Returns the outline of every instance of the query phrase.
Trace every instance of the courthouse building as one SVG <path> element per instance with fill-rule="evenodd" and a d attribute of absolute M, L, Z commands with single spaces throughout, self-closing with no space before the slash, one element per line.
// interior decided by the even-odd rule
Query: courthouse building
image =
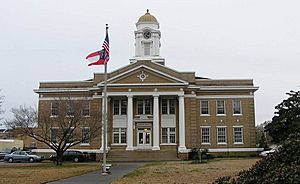
<path fill-rule="evenodd" d="M 107 83 L 108 132 L 107 136 L 108 156 L 110 158 L 134 155 L 141 155 L 145 158 L 150 157 L 173 157 L 167 153 L 172 153 L 179 158 L 186 158 L 187 153 L 193 148 L 207 149 L 211 152 L 247 152 L 256 151 L 254 92 L 259 88 L 253 85 L 253 79 L 212 79 L 196 76 L 195 71 L 183 72 L 168 67 L 164 58 L 160 56 L 160 42 L 161 34 L 157 19 L 147 11 L 147 12 L 138 19 L 134 33 L 135 43 L 135 53 L 128 63 L 124 60 L 127 65 L 109 73 Z M 41 82 L 39 88 L 35 90 L 39 97 L 39 113 L 52 108 L 58 108 L 53 104 L 56 97 L 63 97 L 69 95 L 75 100 L 86 100 L 87 104 L 85 117 L 87 121 L 94 114 L 98 114 L 96 121 L 101 121 L 104 81 L 104 73 L 95 73 L 92 79 L 84 81 L 46 82 Z M 103 153 L 103 134 L 96 139 L 88 141 L 73 148 L 81 150 L 92 151 L 99 153 Z M 94 127 L 86 127 L 90 130 Z"/>

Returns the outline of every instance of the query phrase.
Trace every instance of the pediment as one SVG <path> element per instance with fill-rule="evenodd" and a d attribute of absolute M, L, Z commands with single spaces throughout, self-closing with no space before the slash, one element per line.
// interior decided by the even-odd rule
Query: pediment
<path fill-rule="evenodd" d="M 112 86 L 133 85 L 167 85 L 165 86 L 172 85 L 186 85 L 189 83 L 185 81 L 174 76 L 170 75 L 158 70 L 145 65 L 140 65 L 120 74 L 115 76 L 108 79 L 108 85 Z"/>

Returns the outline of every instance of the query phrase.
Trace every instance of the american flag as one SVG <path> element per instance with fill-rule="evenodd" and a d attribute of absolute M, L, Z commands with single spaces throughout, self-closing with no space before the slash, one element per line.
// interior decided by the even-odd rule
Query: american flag
<path fill-rule="evenodd" d="M 109 49 L 109 40 L 108 31 L 108 27 L 106 24 L 106 36 L 104 42 L 102 46 L 104 48 L 105 52 L 105 58 L 104 59 L 106 63 L 109 59 L 109 52 L 110 54 Z"/>

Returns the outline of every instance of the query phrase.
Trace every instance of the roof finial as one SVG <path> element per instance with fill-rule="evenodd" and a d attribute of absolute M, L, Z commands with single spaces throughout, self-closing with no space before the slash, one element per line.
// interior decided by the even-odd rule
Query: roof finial
<path fill-rule="evenodd" d="M 147 13 L 149 13 L 149 9 L 147 9 Z"/>

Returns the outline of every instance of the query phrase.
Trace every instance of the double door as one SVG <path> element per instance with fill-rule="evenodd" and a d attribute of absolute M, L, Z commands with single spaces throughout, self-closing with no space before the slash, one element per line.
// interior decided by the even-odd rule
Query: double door
<path fill-rule="evenodd" d="M 142 148 L 146 148 L 151 146 L 151 128 L 138 128 L 137 133 L 137 141 L 138 147 Z"/>

